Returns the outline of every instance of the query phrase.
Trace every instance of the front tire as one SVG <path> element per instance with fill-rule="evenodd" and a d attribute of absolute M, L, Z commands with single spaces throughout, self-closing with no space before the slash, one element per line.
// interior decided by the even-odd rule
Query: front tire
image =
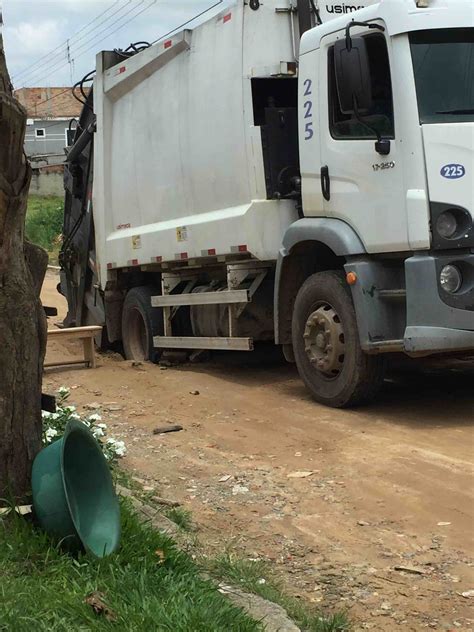
<path fill-rule="evenodd" d="M 369 355 L 363 352 L 360 345 L 355 311 L 350 291 L 345 281 L 343 273 L 339 271 L 326 271 L 311 275 L 300 288 L 295 303 L 292 322 L 292 336 L 294 353 L 299 374 L 317 401 L 328 406 L 339 408 L 355 406 L 365 403 L 373 399 L 382 385 L 385 371 L 385 358 L 379 355 Z"/>
<path fill-rule="evenodd" d="M 161 294 L 160 290 L 152 286 L 140 286 L 129 290 L 124 301 L 122 316 L 122 339 L 125 358 L 131 360 L 144 361 L 149 360 L 156 363 L 159 359 L 160 353 L 153 345 L 153 336 L 162 335 L 163 329 L 163 317 L 162 310 L 151 306 L 151 297 Z"/>

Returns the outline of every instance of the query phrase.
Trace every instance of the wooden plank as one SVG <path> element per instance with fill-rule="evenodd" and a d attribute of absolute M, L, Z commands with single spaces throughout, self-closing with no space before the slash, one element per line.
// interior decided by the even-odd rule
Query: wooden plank
<path fill-rule="evenodd" d="M 77 359 L 60 361 L 56 361 L 46 362 L 44 364 L 44 368 L 58 367 L 63 366 L 82 365 L 87 364 L 86 360 L 78 358 Z"/>
<path fill-rule="evenodd" d="M 91 368 L 96 368 L 95 344 L 94 339 L 96 334 L 102 331 L 102 326 L 84 326 L 84 327 L 57 329 L 48 330 L 48 338 L 64 338 L 77 340 L 81 340 L 83 349 L 84 359 L 79 359 L 59 361 L 46 362 L 43 367 L 47 368 L 83 364 Z"/>
<path fill-rule="evenodd" d="M 92 337 L 94 336 L 103 329 L 102 326 L 86 326 L 82 327 L 67 328 L 57 329 L 48 329 L 48 336 L 71 337 Z"/>
<path fill-rule="evenodd" d="M 83 345 L 84 357 L 90 368 L 96 368 L 95 349 L 95 345 L 93 337 L 87 339 L 83 339 Z"/>

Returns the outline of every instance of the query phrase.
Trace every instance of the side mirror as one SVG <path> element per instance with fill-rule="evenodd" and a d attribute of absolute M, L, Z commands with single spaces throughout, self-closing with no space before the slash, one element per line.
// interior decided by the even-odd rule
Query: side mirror
<path fill-rule="evenodd" d="M 334 60 L 337 92 L 341 111 L 345 114 L 367 114 L 372 106 L 372 98 L 370 72 L 367 48 L 365 39 L 361 37 L 354 37 L 349 40 L 337 40 L 334 45 Z"/>

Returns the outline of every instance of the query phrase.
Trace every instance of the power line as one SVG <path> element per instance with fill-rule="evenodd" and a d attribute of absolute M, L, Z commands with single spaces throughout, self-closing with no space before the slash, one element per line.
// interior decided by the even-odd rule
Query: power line
<path fill-rule="evenodd" d="M 220 0 L 207 8 L 173 29 L 155 40 L 152 44 L 154 44 L 164 38 L 187 25 L 221 4 L 222 4 L 224 0 Z M 125 23 L 120 25 L 106 36 L 108 37 L 122 28 L 129 22 L 130 22 L 152 6 L 158 0 L 153 0 L 150 5 L 147 6 L 137 13 Z M 71 89 L 66 87 L 66 89 L 36 104 L 36 105 L 40 105 L 58 97 Z M 80 57 L 93 47 L 90 47 L 85 51 L 76 57 Z M 117 20 L 112 24 L 107 28 L 109 28 L 119 20 Z M 145 0 L 141 0 L 140 5 L 143 1 Z M 138 9 L 138 6 L 134 7 Z"/>
<path fill-rule="evenodd" d="M 107 33 L 110 28 L 138 9 L 146 0 L 138 0 L 138 4 L 135 5 L 106 27 L 84 42 L 72 55 L 72 59 L 74 60 L 80 57 L 93 48 L 100 41 L 105 39 L 140 15 L 145 10 L 157 1 L 156 0 L 152 0 L 151 4 L 135 14 L 115 29 Z M 40 75 L 36 74 L 27 81 L 30 83 L 37 82 L 38 84 L 39 79 L 44 80 L 51 76 L 56 71 L 67 65 L 68 61 L 61 61 L 48 68 L 48 75 Z"/>
<path fill-rule="evenodd" d="M 187 25 L 191 22 L 197 19 L 219 5 L 223 3 L 224 0 L 220 0 L 206 9 L 197 14 L 193 17 L 180 25 L 174 28 L 167 33 L 161 36 L 152 42 L 152 45 L 163 39 L 168 36 Z"/>
<path fill-rule="evenodd" d="M 135 19 L 145 11 L 149 9 L 152 5 L 156 3 L 156 0 L 152 0 L 149 4 L 111 31 L 109 31 L 110 28 L 122 20 L 128 15 L 136 10 L 140 6 L 147 0 L 139 0 L 138 4 L 134 6 L 105 28 L 100 31 L 90 39 L 80 46 L 71 56 L 73 60 L 75 60 L 83 55 L 93 48 L 100 41 L 107 38 L 111 35 L 119 30 Z M 40 77 L 42 81 L 46 79 L 52 74 L 61 68 L 67 65 L 67 59 L 66 61 L 62 61 L 54 65 L 45 76 L 36 74 L 28 80 L 29 83 L 38 82 Z M 82 50 L 84 52 L 78 52 Z"/>
<path fill-rule="evenodd" d="M 76 49 L 77 42 L 71 48 L 71 55 L 72 61 L 77 56 L 77 52 L 82 50 L 92 42 L 98 41 L 104 38 L 102 34 L 119 21 L 137 9 L 145 0 L 138 0 L 138 4 L 135 4 L 130 7 L 129 5 L 133 3 L 133 0 L 128 0 L 128 2 L 117 10 L 104 21 L 100 22 L 96 27 L 84 35 L 78 42 L 86 37 L 85 41 Z M 37 77 L 42 76 L 42 73 L 51 69 L 51 63 L 54 69 L 64 66 L 68 63 L 65 52 L 54 55 L 35 70 L 22 78 L 21 83 L 33 83 L 38 81 Z M 94 30 L 109 21 L 118 15 L 120 16 L 93 35 Z M 124 12 L 123 14 L 124 9 L 129 9 Z"/>
<path fill-rule="evenodd" d="M 90 35 L 102 25 L 123 11 L 134 0 L 126 0 L 126 3 L 102 20 L 87 32 L 77 39 L 77 36 L 124 0 L 116 0 L 113 4 L 85 25 L 64 42 L 43 56 L 31 66 L 20 71 L 11 77 L 15 83 L 32 83 L 44 68 L 51 65 L 54 60 L 67 59 L 67 63 L 74 65 L 74 56 L 73 52 L 78 43 Z M 162 4 L 175 4 L 175 0 L 154 0 Z M 120 17 L 124 17 L 140 5 L 145 0 L 141 0 L 138 4 Z M 81 47 L 92 41 L 96 36 L 91 37 Z M 191 2 L 193 0 L 181 0 L 181 3 Z M 108 28 L 117 22 L 107 25 Z M 100 33 L 104 32 L 103 29 Z"/>
<path fill-rule="evenodd" d="M 12 75 L 12 79 L 17 80 L 18 77 L 25 75 L 29 75 L 35 67 L 45 65 L 40 63 L 45 59 L 47 64 L 51 55 L 65 46 L 74 39 L 89 26 L 96 22 L 101 17 L 113 9 L 118 4 L 124 0 L 115 0 L 115 2 L 105 10 L 99 14 L 75 33 L 67 40 L 41 57 L 31 66 L 20 71 L 14 75 Z M 64 51 L 63 51 L 53 56 L 54 57 L 62 55 Z M 103 20 L 102 22 L 89 32 L 91 32 L 104 22 Z M 79 41 L 86 36 L 84 35 L 77 41 Z M 105 20 L 105 21 L 111 18 L 111 16 Z M 127 4 L 132 1 L 128 0 Z"/>

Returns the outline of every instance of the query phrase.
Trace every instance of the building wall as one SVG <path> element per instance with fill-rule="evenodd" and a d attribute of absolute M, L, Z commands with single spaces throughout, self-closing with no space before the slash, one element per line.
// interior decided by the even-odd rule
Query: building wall
<path fill-rule="evenodd" d="M 36 162 L 35 157 L 39 160 L 39 157 L 48 156 L 47 164 L 62 163 L 65 157 L 65 148 L 67 145 L 67 138 L 66 131 L 69 125 L 69 120 L 38 120 L 28 119 L 27 123 L 25 139 L 25 152 L 32 162 Z"/>
<path fill-rule="evenodd" d="M 14 95 L 26 110 L 28 117 L 36 119 L 55 119 L 59 117 L 70 118 L 79 116 L 82 109 L 82 104 L 73 96 L 71 87 L 33 87 L 31 88 L 22 88 L 14 91 Z M 87 94 L 89 89 L 87 87 L 84 92 Z"/>
<path fill-rule="evenodd" d="M 73 95 L 71 87 L 32 87 L 15 90 L 14 95 L 27 112 L 27 124 L 25 142 L 25 151 L 31 162 L 33 167 L 48 165 L 63 164 L 65 157 L 65 148 L 67 144 L 66 131 L 70 120 L 79 117 L 83 106 Z M 85 88 L 86 95 L 89 89 Z"/>
<path fill-rule="evenodd" d="M 30 194 L 38 195 L 42 197 L 53 196 L 64 197 L 63 172 L 62 167 L 57 167 L 49 168 L 45 168 L 37 169 L 32 169 L 32 174 L 30 188 Z"/>

